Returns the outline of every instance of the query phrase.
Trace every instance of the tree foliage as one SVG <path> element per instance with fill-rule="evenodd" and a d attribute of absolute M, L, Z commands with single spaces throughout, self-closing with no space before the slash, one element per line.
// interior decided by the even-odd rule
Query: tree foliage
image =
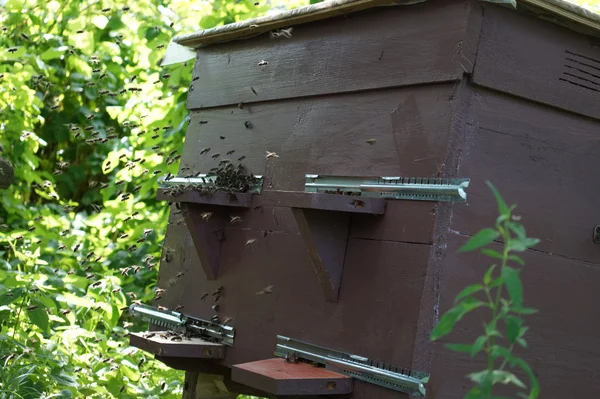
<path fill-rule="evenodd" d="M 0 398 L 47 398 L 54 397 L 125 398 L 180 397 L 182 376 L 127 344 L 127 333 L 146 329 L 145 325 L 122 318 L 122 309 L 133 300 L 152 302 L 164 235 L 169 213 L 168 207 L 155 200 L 156 180 L 161 174 L 176 173 L 187 124 L 186 98 L 193 66 L 191 62 L 163 68 L 158 66 L 172 35 L 255 17 L 283 5 L 246 0 L 201 2 L 148 0 L 133 2 L 67 0 L 44 2 L 36 0 L 0 0 L 0 143 L 15 168 L 16 184 L 0 194 Z M 301 0 L 287 6 L 309 3 Z"/>

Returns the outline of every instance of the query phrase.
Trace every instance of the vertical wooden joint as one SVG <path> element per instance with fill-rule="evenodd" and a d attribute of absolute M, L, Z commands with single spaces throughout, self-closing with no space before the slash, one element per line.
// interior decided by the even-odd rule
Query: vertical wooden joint
<path fill-rule="evenodd" d="M 335 212 L 320 210 L 300 208 L 291 208 L 301 235 L 311 259 L 317 277 L 327 301 L 332 302 L 337 302 L 341 285 L 348 235 L 350 220 L 350 214 L 342 212 Z"/>

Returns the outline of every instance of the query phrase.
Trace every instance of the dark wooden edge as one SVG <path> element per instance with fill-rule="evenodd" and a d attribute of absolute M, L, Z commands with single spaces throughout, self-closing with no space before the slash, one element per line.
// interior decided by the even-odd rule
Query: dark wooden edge
<path fill-rule="evenodd" d="M 289 363 L 280 358 L 273 358 L 258 361 L 240 364 L 232 366 L 231 373 L 232 381 L 275 395 L 341 395 L 351 393 L 353 389 L 352 378 L 323 368 L 313 366 L 306 363 Z"/>
<path fill-rule="evenodd" d="M 181 203 L 183 213 L 185 222 L 190 234 L 200 262 L 208 280 L 216 280 L 218 275 L 218 268 L 220 260 L 221 245 L 224 240 L 224 229 L 225 223 L 223 215 L 218 212 L 212 212 L 208 219 L 202 218 L 206 208 L 198 204 L 190 203 Z"/>
<path fill-rule="evenodd" d="M 336 213 L 320 210 L 297 208 L 291 208 L 303 240 L 311 258 L 313 266 L 326 300 L 330 302 L 337 302 L 341 285 L 350 221 L 350 214 L 344 213 Z"/>
<path fill-rule="evenodd" d="M 12 164 L 7 160 L 1 157 L 0 158 L 0 189 L 4 189 L 9 187 L 13 183 L 14 179 L 14 170 Z"/>
<path fill-rule="evenodd" d="M 259 197 L 262 205 L 279 206 L 309 209 L 368 214 L 381 215 L 385 213 L 386 204 L 386 200 L 382 198 L 374 198 L 334 194 L 317 193 L 282 191 L 265 191 L 257 197 Z"/>
<path fill-rule="evenodd" d="M 147 333 L 129 333 L 130 345 L 152 354 L 163 357 L 170 357 L 202 359 L 223 359 L 225 356 L 225 346 L 220 344 L 208 342 L 198 338 L 185 339 L 181 341 L 171 341 L 160 338 L 161 331 L 152 332 L 153 336 L 151 336 Z"/>
<path fill-rule="evenodd" d="M 157 189 L 157 199 L 173 202 L 183 202 L 200 204 L 213 205 L 248 208 L 251 206 L 252 198 L 252 194 L 246 193 L 235 193 L 217 192 L 211 195 L 205 195 L 193 190 L 188 190 L 179 195 L 175 196 L 167 194 L 168 189 L 162 188 Z"/>

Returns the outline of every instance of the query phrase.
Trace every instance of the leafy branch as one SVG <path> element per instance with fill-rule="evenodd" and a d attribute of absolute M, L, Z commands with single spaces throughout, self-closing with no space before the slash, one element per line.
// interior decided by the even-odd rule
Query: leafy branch
<path fill-rule="evenodd" d="M 481 371 L 471 373 L 467 377 L 476 385 L 466 394 L 465 399 L 483 399 L 500 398 L 492 394 L 495 384 L 510 385 L 519 389 L 517 395 L 522 398 L 534 399 L 538 397 L 540 390 L 538 381 L 532 369 L 524 359 L 514 355 L 513 351 L 517 345 L 523 348 L 527 348 L 527 342 L 524 337 L 529 328 L 524 325 L 523 316 L 535 313 L 538 310 L 523 306 L 523 288 L 520 273 L 525 261 L 514 252 L 523 252 L 534 246 L 540 241 L 536 238 L 527 237 L 525 229 L 519 222 L 521 218 L 513 214 L 516 205 L 508 206 L 498 191 L 490 182 L 486 182 L 492 191 L 497 203 L 499 215 L 494 227 L 481 230 L 459 249 L 459 253 L 479 250 L 485 255 L 496 260 L 497 264 L 492 264 L 485 273 L 482 282 L 465 287 L 455 298 L 454 306 L 443 315 L 431 334 L 431 340 L 438 340 L 452 332 L 456 324 L 467 314 L 477 309 L 486 308 L 491 311 L 491 320 L 484 322 L 484 333 L 470 344 L 450 343 L 446 345 L 451 351 L 469 353 L 472 358 L 482 351 L 487 357 L 487 368 Z M 529 388 L 512 370 L 518 370 L 529 378 Z M 494 242 L 502 240 L 503 245 L 502 252 L 492 248 Z M 520 265 L 513 268 L 513 264 Z"/>

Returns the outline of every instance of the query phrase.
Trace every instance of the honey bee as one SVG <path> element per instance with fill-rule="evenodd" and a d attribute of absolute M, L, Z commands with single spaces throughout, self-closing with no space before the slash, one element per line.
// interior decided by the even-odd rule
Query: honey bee
<path fill-rule="evenodd" d="M 64 250 L 66 247 L 66 245 L 59 245 L 57 249 L 60 250 Z"/>
<path fill-rule="evenodd" d="M 111 11 L 111 8 L 105 8 L 101 10 L 103 13 L 106 13 Z"/>
<path fill-rule="evenodd" d="M 277 157 L 277 158 L 280 156 L 276 154 L 278 153 L 267 151 L 266 150 L 267 156 L 266 154 L 266 159 L 269 159 Z"/>
<path fill-rule="evenodd" d="M 181 305 L 178 305 L 175 307 L 175 311 L 179 311 L 183 309 L 184 307 L 184 306 L 180 304 Z"/>
<path fill-rule="evenodd" d="M 219 157 L 221 155 L 218 153 L 216 153 L 212 155 L 211 158 L 215 159 Z"/>
<path fill-rule="evenodd" d="M 161 49 L 165 47 L 166 46 L 162 44 L 160 45 L 159 45 L 155 48 L 157 49 Z"/>
<path fill-rule="evenodd" d="M 200 298 L 200 300 L 204 300 L 208 297 L 208 293 L 204 293 Z"/>
<path fill-rule="evenodd" d="M 274 286 L 273 285 L 269 285 L 262 290 L 257 292 L 256 295 L 271 294 L 273 292 L 272 290 Z"/>
<path fill-rule="evenodd" d="M 213 304 L 212 309 L 216 312 L 218 312 L 220 308 L 220 305 L 218 304 L 214 305 Z"/>
<path fill-rule="evenodd" d="M 120 239 L 124 239 L 130 236 L 127 234 L 123 234 L 118 238 Z"/>
<path fill-rule="evenodd" d="M 371 139 L 366 140 L 366 144 L 367 143 L 371 145 L 374 145 L 376 143 L 376 139 L 373 138 Z"/>
<path fill-rule="evenodd" d="M 77 30 L 77 32 L 75 33 L 79 34 L 84 33 L 84 30 Z"/>
<path fill-rule="evenodd" d="M 257 65 L 262 67 L 268 65 L 268 61 L 262 60 L 258 63 L 259 64 Z"/>
<path fill-rule="evenodd" d="M 169 77 L 172 75 L 169 74 L 165 74 L 161 76 L 165 79 L 171 78 Z"/>
<path fill-rule="evenodd" d="M 155 135 L 154 135 L 150 138 L 154 140 L 160 137 L 161 136 L 157 134 Z"/>
<path fill-rule="evenodd" d="M 237 223 L 242 221 L 242 218 L 239 216 L 231 216 L 230 219 L 230 223 L 232 224 Z"/>
<path fill-rule="evenodd" d="M 168 308 L 167 308 L 163 306 L 159 306 L 157 307 L 159 311 L 168 311 Z"/>
<path fill-rule="evenodd" d="M 251 239 L 247 240 L 247 241 L 245 245 L 248 246 L 254 243 L 255 241 L 256 243 L 256 239 Z"/>
<path fill-rule="evenodd" d="M 27 311 L 32 311 L 37 309 L 40 307 L 37 305 L 32 305 L 28 307 L 27 306 Z"/>
<path fill-rule="evenodd" d="M 30 233 L 31 232 L 34 231 L 36 228 L 37 227 L 33 226 L 27 229 Z"/>

